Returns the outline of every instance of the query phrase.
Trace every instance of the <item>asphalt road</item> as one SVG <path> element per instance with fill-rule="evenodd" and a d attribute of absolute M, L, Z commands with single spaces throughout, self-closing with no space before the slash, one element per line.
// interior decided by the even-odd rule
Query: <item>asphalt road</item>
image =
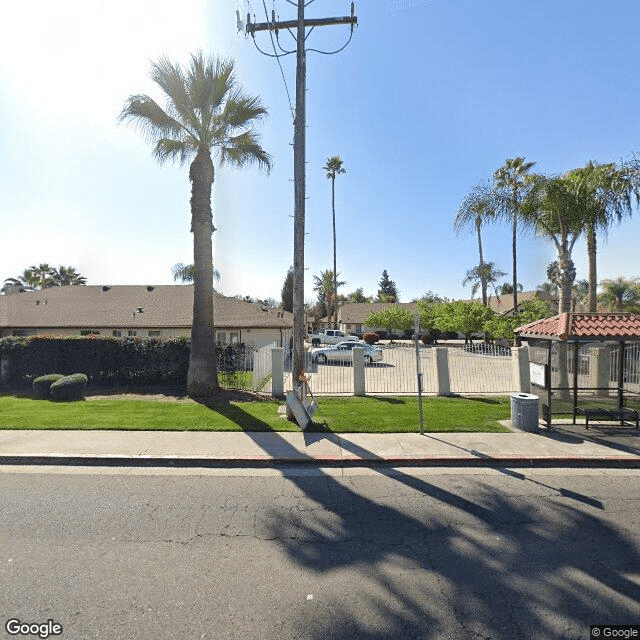
<path fill-rule="evenodd" d="M 589 638 L 590 624 L 640 624 L 640 470 L 486 470 L 420 469 L 404 472 L 381 469 L 348 471 L 265 470 L 252 476 L 250 471 L 40 469 L 0 468 L 0 638 L 39 637 L 9 635 L 5 621 L 61 624 L 63 639 L 270 639 L 323 640 L 450 638 L 525 640 Z"/>

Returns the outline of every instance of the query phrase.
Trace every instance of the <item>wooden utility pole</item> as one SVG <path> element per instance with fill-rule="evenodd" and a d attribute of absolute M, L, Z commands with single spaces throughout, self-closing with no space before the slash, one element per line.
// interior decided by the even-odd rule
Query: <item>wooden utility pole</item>
<path fill-rule="evenodd" d="M 349 24 L 352 30 L 358 19 L 354 14 L 354 2 L 351 3 L 351 16 L 314 19 L 305 19 L 305 0 L 297 0 L 297 20 L 276 22 L 274 16 L 273 21 L 264 23 L 252 23 L 248 14 L 247 19 L 246 32 L 254 37 L 257 31 L 273 31 L 277 34 L 279 30 L 289 30 L 296 29 L 296 102 L 294 126 L 294 236 L 293 313 L 294 317 L 292 367 L 293 385 L 304 379 L 304 344 L 305 332 L 304 291 L 304 253 L 306 178 L 306 106 L 305 102 L 306 92 L 306 29 L 321 26 Z"/>

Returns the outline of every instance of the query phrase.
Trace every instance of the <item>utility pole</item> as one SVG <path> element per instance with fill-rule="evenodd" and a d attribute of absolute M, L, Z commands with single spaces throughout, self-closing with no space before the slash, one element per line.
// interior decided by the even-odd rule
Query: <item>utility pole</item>
<path fill-rule="evenodd" d="M 304 348 L 305 328 L 304 295 L 304 248 L 305 226 L 306 170 L 306 52 L 306 29 L 319 26 L 340 25 L 351 25 L 351 36 L 358 19 L 354 14 L 354 2 L 351 3 L 351 16 L 314 19 L 305 19 L 305 7 L 309 0 L 297 0 L 297 20 L 276 22 L 274 12 L 271 20 L 264 23 L 252 23 L 248 13 L 247 17 L 246 32 L 255 39 L 255 33 L 262 31 L 275 32 L 277 39 L 279 30 L 287 30 L 292 36 L 295 28 L 296 54 L 296 101 L 294 127 L 294 237 L 293 312 L 294 318 L 293 339 L 292 372 L 294 386 L 304 380 Z M 274 57 L 294 52 L 282 50 L 282 54 L 277 53 L 274 46 L 275 55 L 265 54 Z M 292 5 L 294 0 L 288 0 Z"/>

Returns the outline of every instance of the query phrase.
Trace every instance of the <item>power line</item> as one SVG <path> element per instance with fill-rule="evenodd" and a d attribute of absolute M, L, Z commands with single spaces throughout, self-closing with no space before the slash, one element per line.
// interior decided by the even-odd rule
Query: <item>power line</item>
<path fill-rule="evenodd" d="M 275 21 L 275 9 L 270 22 L 266 9 L 266 4 L 263 0 L 267 23 L 253 23 L 247 15 L 246 32 L 252 35 L 256 48 L 270 57 L 278 58 L 293 52 L 277 53 L 271 32 L 275 31 L 279 47 L 278 30 L 286 29 L 296 42 L 296 105 L 294 123 L 294 275 L 293 295 L 294 299 L 294 314 L 292 368 L 292 382 L 299 391 L 305 394 L 304 355 L 305 316 L 304 309 L 304 247 L 305 225 L 305 181 L 306 145 L 305 140 L 306 122 L 306 39 L 316 26 L 351 25 L 350 41 L 357 21 L 353 2 L 351 2 L 351 16 L 316 19 L 305 19 L 304 11 L 306 6 L 316 0 L 285 0 L 297 8 L 297 19 L 288 21 Z M 255 41 L 255 31 L 269 31 L 275 54 L 269 54 L 261 51 Z M 326 54 L 335 53 L 318 51 Z M 297 32 L 294 36 L 293 29 Z"/>
<path fill-rule="evenodd" d="M 281 55 L 277 53 L 271 30 L 269 30 L 269 34 L 274 53 L 279 67 L 287 96 L 288 101 L 291 114 L 294 119 L 295 117 L 295 111 L 291 102 L 291 98 L 286 80 L 282 66 L 280 60 Z M 262 0 L 265 15 L 268 24 L 269 19 L 265 0 Z M 272 15 L 275 19 L 275 10 Z M 255 35 L 253 38 L 255 44 Z M 288 55 L 286 52 L 284 55 Z"/>

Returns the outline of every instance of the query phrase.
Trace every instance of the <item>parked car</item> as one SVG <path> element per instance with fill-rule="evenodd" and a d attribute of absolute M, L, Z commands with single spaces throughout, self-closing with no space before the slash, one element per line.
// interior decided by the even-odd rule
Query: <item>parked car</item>
<path fill-rule="evenodd" d="M 496 356 L 510 356 L 511 352 L 510 348 L 501 346 L 495 346 L 482 342 L 477 343 L 463 345 L 462 350 L 472 353 Z"/>
<path fill-rule="evenodd" d="M 381 349 L 375 346 L 369 345 L 364 342 L 357 342 L 349 341 L 342 342 L 332 346 L 317 348 L 312 350 L 311 354 L 313 363 L 324 364 L 328 362 L 353 362 L 353 347 L 361 347 L 364 349 L 364 358 L 365 364 L 371 364 L 375 362 L 379 362 L 383 360 L 383 353 Z"/>
<path fill-rule="evenodd" d="M 313 346 L 318 346 L 321 344 L 337 344 L 346 341 L 352 341 L 357 342 L 358 338 L 355 336 L 350 336 L 345 334 L 339 330 L 327 329 L 325 330 L 311 333 L 309 337 Z"/>

